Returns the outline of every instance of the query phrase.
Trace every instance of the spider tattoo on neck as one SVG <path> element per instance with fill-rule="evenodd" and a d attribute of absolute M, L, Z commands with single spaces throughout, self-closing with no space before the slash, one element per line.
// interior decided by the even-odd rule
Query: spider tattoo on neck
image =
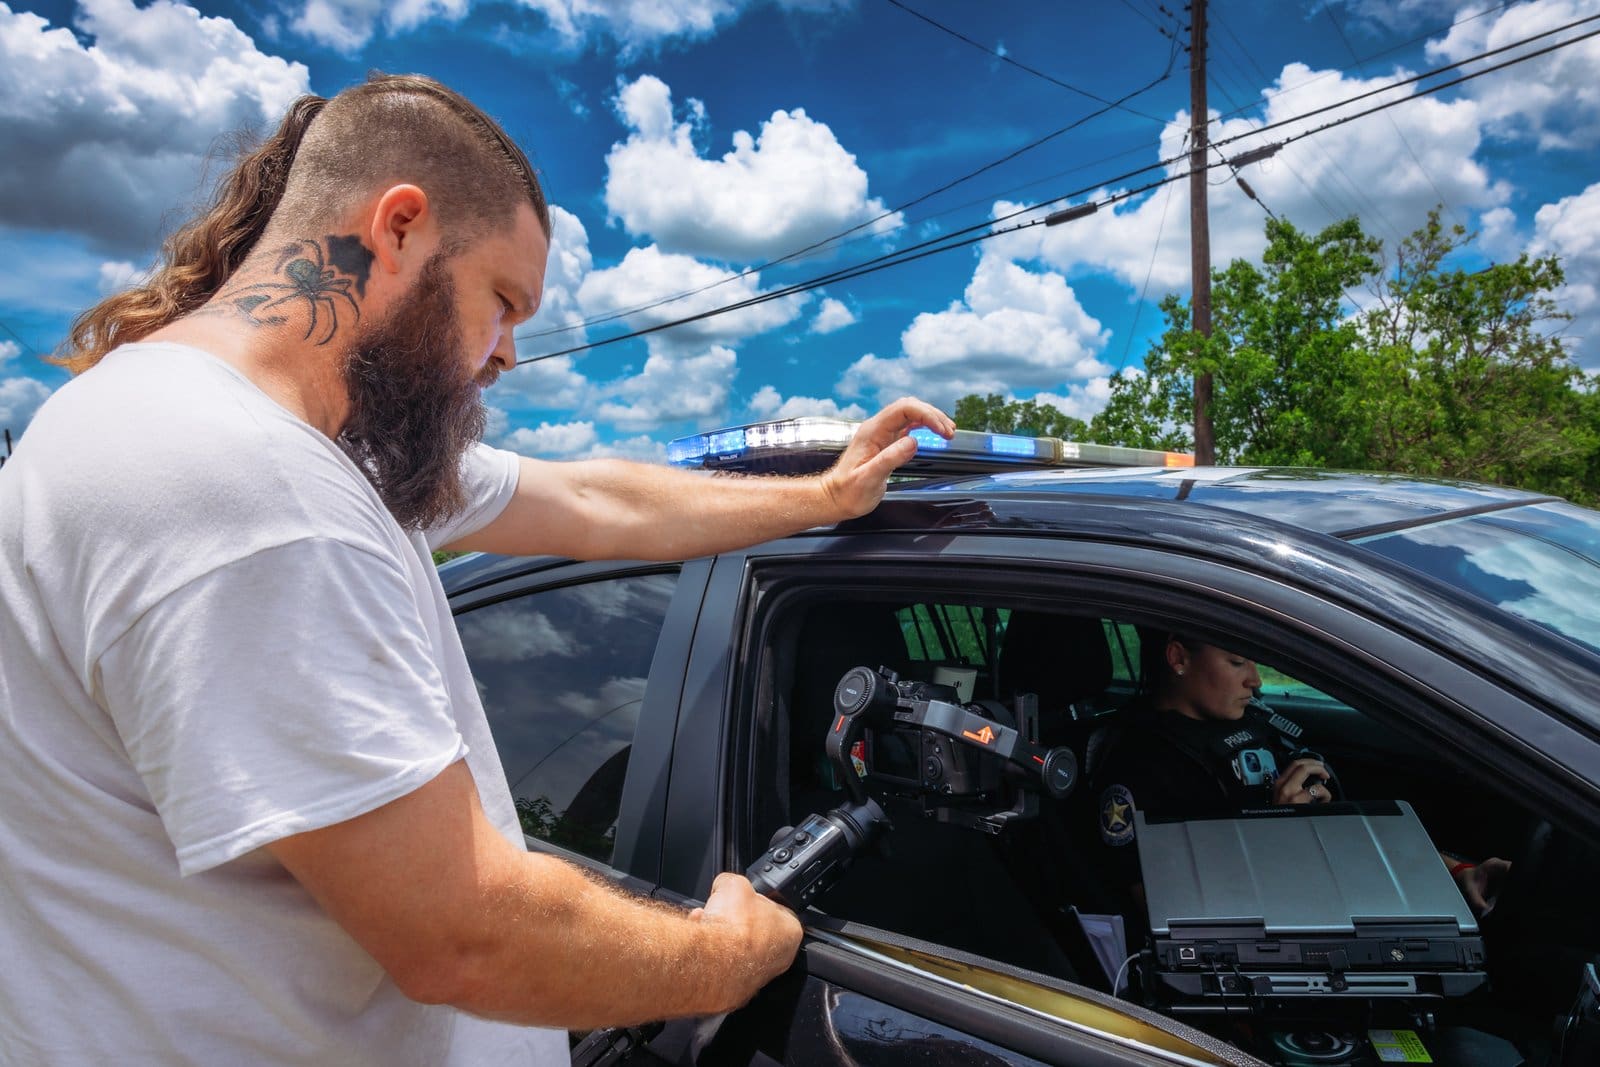
<path fill-rule="evenodd" d="M 273 270 L 274 280 L 246 282 L 222 294 L 222 298 L 254 325 L 281 325 L 289 321 L 286 306 L 303 304 L 308 320 L 303 339 L 309 340 L 321 329 L 315 345 L 328 344 L 338 331 L 340 310 L 346 309 L 359 320 L 360 308 L 350 290 L 363 295 L 373 256 L 353 237 L 327 236 L 324 242 L 308 239 L 294 241 L 280 248 Z"/>

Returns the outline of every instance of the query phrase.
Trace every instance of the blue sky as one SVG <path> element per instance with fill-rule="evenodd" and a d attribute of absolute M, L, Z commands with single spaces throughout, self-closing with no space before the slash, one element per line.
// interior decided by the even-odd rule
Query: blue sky
<path fill-rule="evenodd" d="M 530 151 L 555 206 L 556 236 L 544 309 L 522 332 L 518 353 L 532 357 L 786 286 L 1080 188 L 1073 204 L 1134 187 L 1116 176 L 1178 153 L 1188 120 L 1187 57 L 1162 30 L 1183 37 L 1183 8 L 1171 0 L 959 2 L 948 0 L 404 0 L 283 0 L 273 3 L 0 2 L 0 424 L 18 433 L 64 375 L 38 359 L 61 341 L 72 317 L 149 266 L 164 230 L 185 215 L 226 132 L 272 125 L 299 92 L 333 93 L 374 69 L 430 73 L 475 99 Z M 1159 297 L 1189 289 L 1186 183 L 1175 183 L 1060 227 L 1039 227 L 643 338 L 521 366 L 490 393 L 494 441 L 553 458 L 608 453 L 657 458 L 670 436 L 761 417 L 863 411 L 908 392 L 945 404 L 973 390 L 1044 399 L 1083 417 L 1102 407 L 1112 373 L 1137 365 L 1160 323 Z M 1448 219 L 1481 231 L 1480 257 L 1556 252 L 1569 270 L 1564 304 L 1580 317 L 1564 335 L 1582 365 L 1600 369 L 1600 85 L 1600 38 L 1301 140 L 1244 173 L 1267 207 L 1307 229 L 1351 213 L 1391 243 L 1442 202 Z M 1513 4 L 1433 0 L 1211 0 L 1213 140 L 1307 113 L 1390 81 L 1600 12 L 1600 0 L 1542 0 Z M 1260 253 L 1264 212 L 1219 171 L 1213 173 L 1211 224 L 1215 262 Z M 1020 157 L 901 212 L 895 209 L 1088 114 L 1167 73 L 1139 96 Z M 850 240 L 800 260 L 736 275 L 876 218 Z M 619 317 L 615 313 L 711 284 L 702 294 Z M 914 11 L 967 35 L 981 49 L 938 30 Z"/>

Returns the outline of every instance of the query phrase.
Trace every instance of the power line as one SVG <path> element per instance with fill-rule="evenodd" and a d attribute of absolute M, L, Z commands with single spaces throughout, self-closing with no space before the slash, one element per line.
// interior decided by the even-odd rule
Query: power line
<path fill-rule="evenodd" d="M 1147 270 L 1140 292 L 1134 315 L 1129 327 L 1123 352 L 1116 369 L 1110 377 L 1118 377 L 1125 369 L 1144 304 L 1164 233 L 1165 224 L 1175 184 L 1168 184 L 1158 225 L 1158 229 Z M 1184 143 L 1188 141 L 1187 134 Z"/>
<path fill-rule="evenodd" d="M 1109 106 L 1122 106 L 1113 103 L 1096 94 L 1065 82 L 1037 69 L 1022 63 L 1007 55 L 995 50 L 911 7 L 901 0 L 887 0 L 887 2 L 941 31 L 995 58 L 1059 87 Z M 1165 120 L 1125 106 L 1121 109 L 1140 117 L 1165 124 Z"/>
<path fill-rule="evenodd" d="M 1439 203 L 1444 205 L 1458 224 L 1462 223 L 1461 218 L 1444 194 L 1399 126 L 1392 116 L 1386 114 L 1389 123 L 1419 171 L 1432 189 Z M 1332 11 L 1328 3 L 1324 0 L 1323 10 L 1329 20 L 1334 26 L 1340 38 L 1356 63 L 1357 70 L 1363 69 L 1365 63 L 1360 60 L 1343 27 Z"/>
<path fill-rule="evenodd" d="M 1253 127 L 1259 129 L 1260 121 L 1245 113 L 1256 105 L 1241 106 L 1231 91 L 1220 80 L 1229 66 L 1233 66 L 1240 77 L 1240 84 L 1248 85 L 1248 79 L 1242 66 L 1231 51 L 1218 42 L 1219 46 L 1214 58 L 1220 60 L 1211 65 L 1211 70 L 1218 76 L 1217 87 L 1232 107 L 1232 111 L 1221 113 L 1225 116 L 1240 115 Z M 1293 177 L 1326 212 L 1330 218 L 1338 218 L 1350 215 L 1361 215 L 1360 204 L 1354 201 L 1345 201 L 1354 206 L 1337 208 L 1330 204 L 1316 188 L 1309 183 L 1285 160 L 1283 164 Z M 1243 52 L 1263 83 L 1270 81 L 1227 27 L 1212 15 L 1213 19 Z M 1247 97 L 1254 95 L 1247 87 L 1243 96 Z M 1333 195 L 1334 191 L 1331 187 L 1328 195 Z"/>
<path fill-rule="evenodd" d="M 1170 55 L 1167 69 L 1161 77 L 1109 104 L 1104 108 L 1088 114 L 1061 130 L 1055 131 L 1013 153 L 949 183 L 931 192 L 915 198 L 885 212 L 873 219 L 771 261 L 755 266 L 695 289 L 671 295 L 646 303 L 623 309 L 590 319 L 518 335 L 518 340 L 525 340 L 578 330 L 593 325 L 598 325 L 683 299 L 738 280 L 773 266 L 804 258 L 817 250 L 838 242 L 886 217 L 930 198 L 1019 155 L 1107 111 L 1120 103 L 1152 88 L 1170 75 L 1171 66 L 1176 54 L 1176 41 Z M 1579 19 L 1572 22 L 1510 44 L 1469 57 L 1378 88 L 1302 115 L 1265 126 L 1260 126 L 1251 133 L 1257 133 L 1322 113 L 1394 88 L 1398 88 L 1481 59 L 1501 53 L 1587 22 L 1600 17 L 1598 15 Z M 1078 171 L 1091 164 L 1086 164 L 1018 186 L 979 199 L 924 218 L 936 218 L 997 196 L 1008 195 Z M 1344 210 L 1337 210 L 1327 203 L 1319 192 L 1304 179 L 1291 165 L 1290 172 L 1325 209 L 1333 217 L 1352 213 Z M 1508 6 L 1502 3 L 1499 7 L 1461 19 L 1445 29 L 1465 23 Z M 1107 162 L 1140 151 L 1143 146 L 1137 146 L 1123 152 L 1104 157 L 1096 162 Z M 1303 87 L 1332 74 L 1341 72 L 1329 72 L 1283 91 L 1284 93 Z M 1245 111 L 1250 108 L 1236 106 L 1234 110 L 1218 117 L 1214 122 L 1219 122 L 1227 116 Z M 1398 237 L 1398 232 L 1380 211 L 1373 211 Z M 1129 173 L 1133 175 L 1172 162 L 1167 160 Z M 1358 187 L 1345 175 L 1345 183 L 1355 189 L 1359 200 L 1361 195 Z M 956 232 L 970 232 L 973 226 Z M 1239 135 L 1225 140 L 1232 141 L 1244 135 Z M 1431 33 L 1414 39 L 1419 40 L 1431 35 Z M 1369 59 L 1378 57 L 1386 53 L 1379 53 Z M 1323 157 L 1329 158 L 1324 150 Z M 1364 213 L 1357 209 L 1356 214 Z M 1056 202 L 1052 200 L 1043 203 Z"/>
<path fill-rule="evenodd" d="M 1123 5 L 1159 32 L 1166 33 L 1158 22 L 1150 15 L 1136 6 L 1129 0 L 1119 0 Z"/>
<path fill-rule="evenodd" d="M 0 329 L 2 329 L 14 339 L 22 348 L 28 354 L 37 356 L 42 354 L 22 338 L 10 325 L 3 320 L 0 320 Z"/>
<path fill-rule="evenodd" d="M 1382 58 L 1456 27 L 1499 12 L 1522 1 L 1518 0 L 1506 0 L 1500 4 L 1458 19 L 1446 25 L 1425 32 L 1391 47 L 1358 60 L 1358 65 Z M 1278 96 L 1284 96 L 1336 75 L 1348 73 L 1349 67 L 1327 71 L 1280 90 Z M 1221 114 L 1214 121 L 1219 122 L 1247 108 L 1239 108 L 1234 111 Z M 1263 81 L 1271 81 L 1262 73 Z"/>
<path fill-rule="evenodd" d="M 1181 155 L 1151 164 L 1106 181 L 1031 205 L 979 224 L 815 278 L 767 292 L 727 305 L 609 338 L 518 360 L 518 365 L 571 354 L 643 336 L 805 292 L 838 281 L 848 280 L 1037 226 L 1079 218 L 1189 176 L 1193 170 L 1168 175 L 1131 189 L 1048 216 L 966 237 L 971 231 L 996 225 L 1112 183 L 1182 160 Z M 1422 98 L 1600 35 L 1599 29 L 1578 36 L 1401 97 L 1293 134 L 1270 147 L 1273 153 L 1286 146 L 1368 116 Z M 1212 142 L 1215 148 L 1288 123 L 1301 121 L 1384 90 L 1380 89 L 1242 134 Z M 1469 62 L 1548 35 L 1544 33 L 1461 62 Z M 1217 162 L 1205 163 L 1203 170 L 1232 164 L 1225 156 Z M 1567 28 L 1600 18 L 1599 14 L 1570 24 Z M 1462 65 L 1458 63 L 1439 68 L 1444 71 Z"/>
<path fill-rule="evenodd" d="M 1229 143 L 1338 109 L 1382 93 L 1416 83 L 1453 69 L 1518 48 L 1522 46 L 1584 24 L 1600 20 L 1600 14 L 1594 14 L 1490 50 L 1410 76 L 1298 115 L 1266 124 L 1253 131 L 1212 142 L 1217 145 Z M 1600 31 L 1591 32 L 1483 69 L 1442 84 L 1418 92 L 1397 102 L 1418 99 L 1488 74 L 1596 36 Z M 1382 107 L 1359 113 L 1363 115 L 1373 113 Z"/>
<path fill-rule="evenodd" d="M 608 322 L 693 296 L 752 275 L 768 268 L 803 258 L 816 251 L 840 241 L 1015 159 L 1107 113 L 1128 100 L 1147 92 L 1170 77 L 1177 52 L 1175 45 L 1169 52 L 1167 64 L 1162 73 L 1144 85 L 1015 150 L 972 171 L 889 209 L 868 220 L 797 250 L 696 288 L 578 322 L 556 326 L 515 336 L 520 341 L 569 332 Z"/>
<path fill-rule="evenodd" d="M 1314 143 L 1311 149 L 1323 160 L 1330 175 L 1329 186 L 1340 189 L 1340 197 L 1353 207 L 1340 211 L 1329 211 L 1332 217 L 1353 214 L 1365 217 L 1375 217 L 1397 241 L 1403 239 L 1401 231 L 1351 177 L 1339 161 L 1319 143 Z M 1248 84 L 1248 76 L 1243 64 L 1219 41 L 1218 56 L 1234 68 L 1242 84 Z M 1234 114 L 1245 112 L 1248 108 L 1240 108 L 1230 92 L 1219 84 L 1219 88 L 1235 108 Z M 1237 39 L 1219 19 L 1213 19 L 1237 45 Z M 1245 113 L 1243 119 L 1259 130 L 1261 122 Z M 1220 76 L 1225 69 L 1222 62 L 1212 65 L 1212 70 Z M 1267 78 L 1251 58 L 1251 64 L 1264 82 Z M 1325 203 L 1318 197 L 1319 203 Z"/>

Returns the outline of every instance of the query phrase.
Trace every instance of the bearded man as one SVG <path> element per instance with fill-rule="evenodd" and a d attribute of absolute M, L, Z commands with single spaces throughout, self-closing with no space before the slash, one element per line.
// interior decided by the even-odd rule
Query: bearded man
<path fill-rule="evenodd" d="M 866 422 L 836 468 L 817 478 L 727 480 L 614 460 L 547 464 L 483 446 L 482 389 L 515 363 L 513 329 L 538 309 L 548 248 L 549 209 L 526 157 L 475 105 L 428 78 L 377 76 L 330 99 L 302 97 L 276 132 L 223 179 L 209 208 L 167 242 L 162 266 L 145 285 L 105 301 L 78 320 L 64 361 L 77 375 L 43 406 L 0 478 L 0 972 L 0 1058 L 9 1063 L 565 1063 L 564 1029 L 729 1011 L 789 965 L 801 938 L 797 919 L 727 874 L 693 914 L 634 899 L 551 857 L 529 852 L 430 556 L 436 547 L 603 558 L 687 559 L 861 514 L 877 504 L 889 473 L 915 451 L 911 428 L 954 431 L 942 412 L 905 399 Z"/>

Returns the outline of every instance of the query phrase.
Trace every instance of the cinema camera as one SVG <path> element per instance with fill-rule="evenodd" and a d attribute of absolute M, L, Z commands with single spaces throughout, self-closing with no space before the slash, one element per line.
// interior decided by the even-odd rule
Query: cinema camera
<path fill-rule="evenodd" d="M 999 834 L 1008 822 L 1037 816 L 1040 794 L 1064 798 L 1077 782 L 1077 762 L 1071 748 L 1039 746 L 1037 697 L 1021 693 L 1011 709 L 998 702 L 962 703 L 955 687 L 919 681 L 903 681 L 889 668 L 853 667 L 836 686 L 825 746 L 828 761 L 849 796 L 845 804 L 778 831 L 767 850 L 746 872 L 757 891 L 800 911 L 841 876 L 851 862 L 892 826 L 880 805 L 868 792 L 869 783 L 885 794 L 921 798 L 926 816 L 989 834 Z M 852 757 L 859 741 L 863 771 L 859 771 Z"/>

